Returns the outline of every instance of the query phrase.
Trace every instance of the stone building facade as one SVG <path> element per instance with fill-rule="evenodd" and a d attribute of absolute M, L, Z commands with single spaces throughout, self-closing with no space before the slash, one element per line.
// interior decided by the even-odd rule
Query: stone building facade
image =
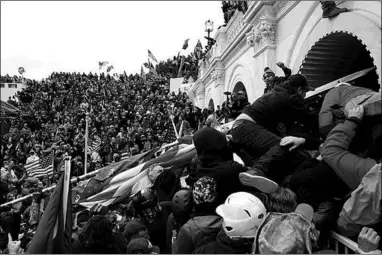
<path fill-rule="evenodd" d="M 278 75 L 283 75 L 282 70 L 275 65 L 279 61 L 284 62 L 286 66 L 292 69 L 292 73 L 302 73 L 307 76 L 310 86 L 319 87 L 329 82 L 355 72 L 369 67 L 376 66 L 374 70 L 364 77 L 364 83 L 371 87 L 380 89 L 381 79 L 381 1 L 336 1 L 338 7 L 350 9 L 349 11 L 331 19 L 323 19 L 320 1 L 248 1 L 248 9 L 245 14 L 237 10 L 227 24 L 217 30 L 214 38 L 217 42 L 206 55 L 205 60 L 199 63 L 199 77 L 191 89 L 194 99 L 194 103 L 201 108 L 220 105 L 225 101 L 224 91 L 232 92 L 243 89 L 247 92 L 249 101 L 252 102 L 263 94 L 265 86 L 262 77 L 264 68 L 268 66 Z"/>

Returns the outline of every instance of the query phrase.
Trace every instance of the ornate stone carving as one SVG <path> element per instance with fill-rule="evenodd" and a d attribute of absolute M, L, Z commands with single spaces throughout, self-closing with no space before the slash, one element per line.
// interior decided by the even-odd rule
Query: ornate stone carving
<path fill-rule="evenodd" d="M 256 51 L 264 46 L 272 45 L 276 45 L 276 27 L 275 20 L 269 18 L 265 16 L 260 18 L 260 23 L 255 26 L 252 29 L 248 34 L 247 32 L 247 44 L 255 48 L 255 52 Z"/>
<path fill-rule="evenodd" d="M 212 80 L 217 81 L 223 81 L 224 77 L 224 70 L 216 69 L 211 73 L 211 76 Z"/>
<path fill-rule="evenodd" d="M 202 96 L 206 95 L 205 94 L 205 90 L 203 89 L 198 89 L 195 93 L 195 97 Z"/>

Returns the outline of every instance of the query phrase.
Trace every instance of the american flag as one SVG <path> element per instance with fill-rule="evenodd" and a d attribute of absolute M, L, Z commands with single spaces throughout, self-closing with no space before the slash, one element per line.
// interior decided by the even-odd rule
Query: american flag
<path fill-rule="evenodd" d="M 36 177 L 36 178 L 45 176 L 53 174 L 53 159 L 54 155 L 52 150 L 47 156 L 41 158 L 40 160 L 29 163 L 25 166 L 25 168 L 29 177 Z"/>
<path fill-rule="evenodd" d="M 89 139 L 88 144 L 88 154 L 92 154 L 93 152 L 98 151 L 100 150 L 101 142 L 101 138 L 96 135 L 95 134 L 94 139 Z"/>
<path fill-rule="evenodd" d="M 100 69 L 105 66 L 109 64 L 109 62 L 107 61 L 103 61 L 105 62 L 99 62 L 99 67 Z"/>
<path fill-rule="evenodd" d="M 150 59 L 152 63 L 158 63 L 157 59 L 155 57 L 151 52 L 152 51 L 148 50 L 148 55 L 149 61 Z"/>
<path fill-rule="evenodd" d="M 88 194 L 77 199 L 78 204 L 85 207 L 90 208 L 95 204 L 101 204 L 105 206 L 122 201 L 126 201 L 130 196 L 134 185 L 142 178 L 147 175 L 148 167 L 153 164 L 158 163 L 167 170 L 178 168 L 182 168 L 188 164 L 196 154 L 196 151 L 193 145 L 189 145 L 185 147 L 177 149 L 171 149 L 164 154 L 156 158 L 143 163 L 131 168 L 125 170 L 113 176 L 106 179 L 100 184 L 95 192 L 88 192 Z M 119 163 L 124 165 L 124 162 Z"/>
<path fill-rule="evenodd" d="M 121 154 L 121 161 L 123 161 L 129 159 L 131 154 L 130 152 L 125 152 Z"/>

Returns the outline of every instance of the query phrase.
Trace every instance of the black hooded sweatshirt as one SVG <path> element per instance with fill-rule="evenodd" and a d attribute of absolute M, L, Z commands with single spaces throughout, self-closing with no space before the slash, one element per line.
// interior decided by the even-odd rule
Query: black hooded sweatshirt
<path fill-rule="evenodd" d="M 199 179 L 205 176 L 214 178 L 217 184 L 218 203 L 224 203 L 226 198 L 233 193 L 242 190 L 242 186 L 239 180 L 239 173 L 246 171 L 246 168 L 233 160 L 233 154 L 232 150 L 228 145 L 226 138 L 224 134 L 212 128 L 206 127 L 196 132 L 193 138 L 199 161 L 195 170 L 191 172 L 186 183 L 191 186 Z"/>

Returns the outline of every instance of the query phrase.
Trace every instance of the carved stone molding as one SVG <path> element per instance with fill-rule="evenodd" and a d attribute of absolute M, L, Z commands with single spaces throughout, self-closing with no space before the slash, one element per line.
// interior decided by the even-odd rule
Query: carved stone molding
<path fill-rule="evenodd" d="M 224 70 L 220 69 L 216 69 L 211 73 L 211 77 L 213 81 L 221 82 L 224 81 Z"/>
<path fill-rule="evenodd" d="M 200 89 L 196 91 L 195 92 L 194 94 L 195 96 L 196 97 L 202 96 L 202 98 L 205 94 L 205 90 L 204 89 Z"/>
<path fill-rule="evenodd" d="M 250 32 L 246 34 L 247 39 L 247 43 L 249 46 L 254 47 L 255 52 L 256 52 L 264 47 L 269 46 L 275 46 L 276 44 L 276 18 L 272 15 L 267 12 L 265 12 L 263 16 L 259 18 L 259 23 L 252 28 Z"/>

